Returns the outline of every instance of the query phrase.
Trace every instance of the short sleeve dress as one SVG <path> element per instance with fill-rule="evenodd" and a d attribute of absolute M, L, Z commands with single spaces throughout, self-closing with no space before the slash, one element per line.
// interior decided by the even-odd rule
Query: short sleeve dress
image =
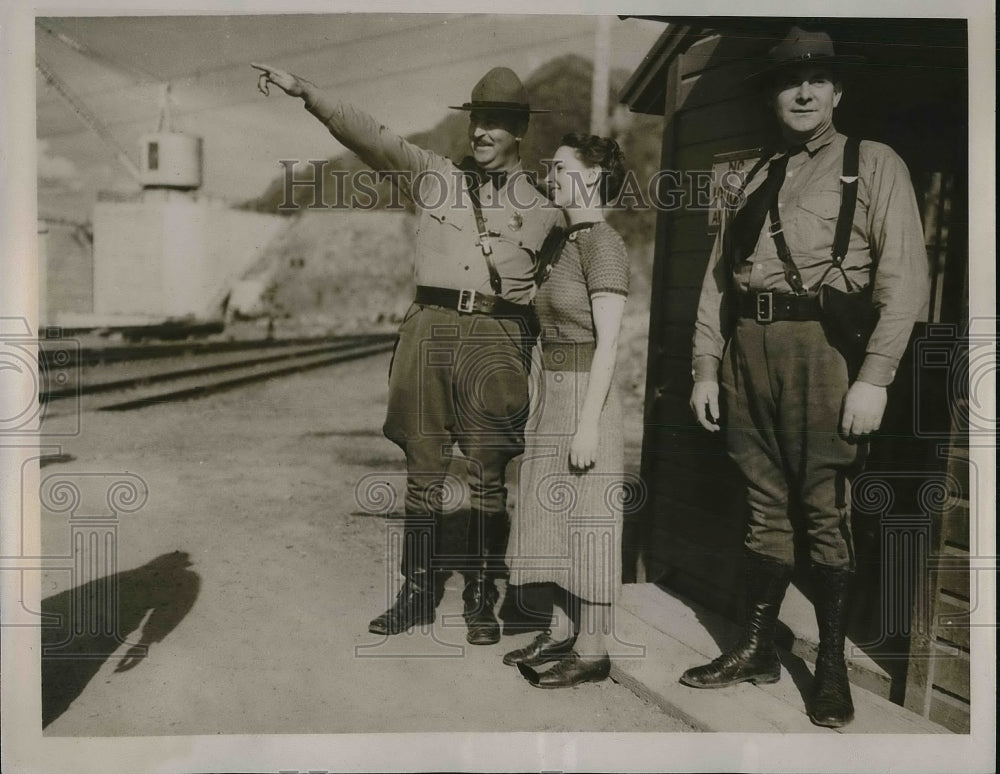
<path fill-rule="evenodd" d="M 594 293 L 629 294 L 629 266 L 626 249 L 620 235 L 604 222 L 574 226 L 565 245 L 536 294 L 535 303 L 541 325 L 541 370 L 532 380 L 537 390 L 525 434 L 525 452 L 520 462 L 518 489 L 507 555 L 512 585 L 553 582 L 589 603 L 613 603 L 620 580 L 624 455 L 621 401 L 613 383 L 599 419 L 600 441 L 595 465 L 583 473 L 569 468 L 569 452 L 585 397 L 596 339 L 590 299 Z"/>

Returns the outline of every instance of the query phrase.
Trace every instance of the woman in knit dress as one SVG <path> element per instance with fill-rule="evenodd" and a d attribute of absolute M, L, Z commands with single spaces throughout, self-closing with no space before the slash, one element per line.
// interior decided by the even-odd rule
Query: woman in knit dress
<path fill-rule="evenodd" d="M 537 292 L 535 303 L 541 324 L 541 371 L 521 465 L 517 507 L 509 544 L 510 581 L 522 611 L 552 621 L 555 600 L 568 614 L 567 636 L 556 640 L 548 629 L 527 646 L 504 655 L 504 663 L 517 666 L 532 685 L 544 688 L 566 687 L 607 678 L 611 667 L 604 639 L 611 632 L 611 612 L 619 583 L 624 459 L 621 406 L 613 381 L 618 340 L 629 283 L 629 266 L 622 238 L 605 222 L 604 205 L 618 196 L 625 178 L 622 151 L 612 139 L 573 133 L 563 138 L 546 179 L 554 202 L 564 210 L 568 224 L 566 241 Z M 535 667 L 555 661 L 555 665 L 540 673 Z"/>

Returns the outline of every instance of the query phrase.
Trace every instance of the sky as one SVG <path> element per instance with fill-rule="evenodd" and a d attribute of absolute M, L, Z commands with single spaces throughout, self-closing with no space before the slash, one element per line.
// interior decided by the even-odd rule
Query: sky
<path fill-rule="evenodd" d="M 431 128 L 446 114 L 448 105 L 465 103 L 474 84 L 490 66 L 510 66 L 524 78 L 550 59 L 571 52 L 592 59 L 598 17 L 585 15 L 377 14 L 250 16 L 40 17 L 36 24 L 36 54 L 101 124 L 120 147 L 137 163 L 140 136 L 159 129 L 164 84 L 169 83 L 173 129 L 203 137 L 205 156 L 203 193 L 237 201 L 257 195 L 282 171 L 278 159 L 313 159 L 337 155 L 343 148 L 295 101 L 274 88 L 267 99 L 257 91 L 251 61 L 264 61 L 306 77 L 329 92 L 360 106 L 402 135 Z M 131 191 L 138 186 L 115 158 L 114 147 L 88 128 L 41 75 L 35 72 L 39 216 L 87 221 L 98 190 Z M 610 17 L 611 65 L 633 72 L 665 27 L 654 21 Z"/>

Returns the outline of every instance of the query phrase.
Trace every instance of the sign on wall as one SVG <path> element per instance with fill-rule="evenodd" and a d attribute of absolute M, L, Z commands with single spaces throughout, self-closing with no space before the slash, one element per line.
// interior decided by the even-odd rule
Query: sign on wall
<path fill-rule="evenodd" d="M 718 232 L 721 222 L 725 197 L 739 196 L 745 178 L 753 164 L 760 156 L 762 148 L 758 147 L 750 149 L 718 154 L 713 157 L 712 176 L 711 203 L 708 212 L 708 233 L 712 235 Z"/>

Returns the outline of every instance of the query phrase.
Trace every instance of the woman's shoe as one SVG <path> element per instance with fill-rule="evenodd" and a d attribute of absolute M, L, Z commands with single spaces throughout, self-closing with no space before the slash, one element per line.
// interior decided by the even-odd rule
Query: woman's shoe
<path fill-rule="evenodd" d="M 610 674 L 610 657 L 606 654 L 596 659 L 585 659 L 572 650 L 566 657 L 561 660 L 552 668 L 544 672 L 539 673 L 529 666 L 518 664 L 519 670 L 531 685 L 540 688 L 557 688 L 572 687 L 585 682 L 599 682 L 608 678 Z"/>
<path fill-rule="evenodd" d="M 570 654 L 576 638 L 572 637 L 558 642 L 551 639 L 551 631 L 547 630 L 540 634 L 527 646 L 506 653 L 503 657 L 503 663 L 507 665 L 523 665 L 531 667 L 558 660 Z"/>

